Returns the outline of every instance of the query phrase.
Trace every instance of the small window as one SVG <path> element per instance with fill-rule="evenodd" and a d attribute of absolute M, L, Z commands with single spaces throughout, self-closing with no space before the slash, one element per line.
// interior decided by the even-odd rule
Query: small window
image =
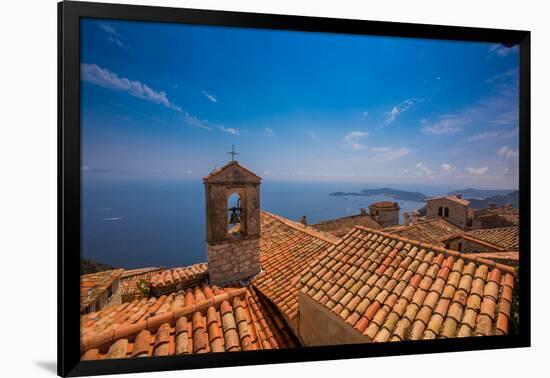
<path fill-rule="evenodd" d="M 459 250 L 457 251 L 462 251 L 462 242 L 459 242 L 458 245 L 457 249 Z"/>
<path fill-rule="evenodd" d="M 227 220 L 228 222 L 227 229 L 229 234 L 236 237 L 244 234 L 243 210 L 242 205 L 241 196 L 237 193 L 232 193 L 228 198 L 228 216 Z"/>
<path fill-rule="evenodd" d="M 443 216 L 443 209 L 444 208 L 440 207 L 438 209 L 438 216 L 441 216 L 439 217 Z"/>
<path fill-rule="evenodd" d="M 449 208 L 447 207 L 445 207 L 444 212 L 444 217 L 448 218 L 449 216 Z"/>

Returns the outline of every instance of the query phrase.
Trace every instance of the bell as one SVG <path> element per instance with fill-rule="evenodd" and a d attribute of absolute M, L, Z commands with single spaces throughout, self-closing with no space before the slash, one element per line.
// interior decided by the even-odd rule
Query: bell
<path fill-rule="evenodd" d="M 230 209 L 232 212 L 230 217 L 230 221 L 229 223 L 233 225 L 240 224 L 240 220 L 239 215 L 237 212 L 238 208 L 234 207 Z"/>

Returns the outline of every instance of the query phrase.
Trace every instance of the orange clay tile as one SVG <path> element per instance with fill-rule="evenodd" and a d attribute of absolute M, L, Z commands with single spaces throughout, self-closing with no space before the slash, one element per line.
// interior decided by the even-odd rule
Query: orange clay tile
<path fill-rule="evenodd" d="M 81 358 L 86 360 L 110 358 L 124 358 L 244 350 L 284 348 L 300 345 L 278 312 L 270 302 L 259 294 L 251 287 L 212 287 L 202 284 L 163 296 L 138 300 L 90 314 L 81 317 Z"/>
<path fill-rule="evenodd" d="M 98 298 L 98 296 L 102 293 L 116 280 L 120 278 L 124 270 L 122 269 L 116 269 L 114 270 L 104 271 L 102 272 L 84 275 L 81 275 L 80 282 L 80 310 L 81 312 Z"/>
<path fill-rule="evenodd" d="M 433 219 L 420 222 L 413 225 L 405 226 L 400 227 L 394 230 L 390 228 L 387 232 L 410 239 L 430 243 L 444 248 L 445 244 L 441 241 L 451 236 L 459 235 L 465 233 L 462 229 L 441 218 Z"/>
<path fill-rule="evenodd" d="M 262 211 L 261 216 L 260 251 L 260 257 L 262 272 L 252 279 L 252 285 L 267 298 L 290 320 L 296 318 L 298 307 L 297 295 L 304 279 L 312 280 L 312 285 L 321 279 L 318 275 L 321 269 L 315 270 L 314 261 L 323 253 L 338 241 L 331 234 L 326 234 L 279 216 Z M 328 275 L 322 274 L 325 278 L 323 283 L 327 282 Z M 322 289 L 320 285 L 316 291 Z"/>
<path fill-rule="evenodd" d="M 505 334 L 508 330 L 507 323 L 510 313 L 510 305 L 514 271 L 512 267 L 479 258 L 471 259 L 457 252 L 424 242 L 410 239 L 382 231 L 357 226 L 333 247 L 327 248 L 312 265 L 320 271 L 326 268 L 336 274 L 335 268 L 346 267 L 344 273 L 362 270 L 362 274 L 345 274 L 326 292 L 332 301 L 322 302 L 317 300 L 318 287 L 325 287 L 327 273 L 317 278 L 312 286 L 308 272 L 303 275 L 301 291 L 323 306 L 328 307 L 348 325 L 375 342 L 472 336 L 482 335 Z M 340 304 L 347 303 L 345 307 Z"/>
<path fill-rule="evenodd" d="M 375 229 L 381 229 L 381 225 L 368 214 L 359 214 L 330 220 L 309 225 L 319 231 L 331 234 L 339 238 L 343 236 L 348 232 L 354 227 L 359 225 Z"/>
<path fill-rule="evenodd" d="M 191 266 L 168 269 L 163 269 L 158 271 L 150 277 L 151 295 L 160 295 L 184 289 L 195 285 L 203 281 L 208 276 L 207 263 L 200 263 Z"/>

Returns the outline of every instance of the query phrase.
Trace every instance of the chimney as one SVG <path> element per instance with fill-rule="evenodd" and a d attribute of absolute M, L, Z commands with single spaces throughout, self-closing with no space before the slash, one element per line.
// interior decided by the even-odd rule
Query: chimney
<path fill-rule="evenodd" d="M 301 223 L 305 226 L 307 226 L 307 219 L 306 215 L 303 215 L 301 219 L 300 218 L 300 223 Z"/>
<path fill-rule="evenodd" d="M 418 214 L 419 216 L 418 210 L 417 212 L 416 210 L 412 212 L 411 216 L 411 220 L 410 224 L 413 225 L 415 225 L 418 221 Z"/>
<path fill-rule="evenodd" d="M 367 214 L 367 212 L 365 208 L 360 208 L 360 215 L 361 215 L 363 216 Z"/>
<path fill-rule="evenodd" d="M 404 212 L 403 214 L 404 220 L 404 226 L 408 226 L 409 224 L 409 214 L 408 212 Z"/>
<path fill-rule="evenodd" d="M 456 194 L 456 196 L 458 199 L 462 199 L 462 194 Z"/>

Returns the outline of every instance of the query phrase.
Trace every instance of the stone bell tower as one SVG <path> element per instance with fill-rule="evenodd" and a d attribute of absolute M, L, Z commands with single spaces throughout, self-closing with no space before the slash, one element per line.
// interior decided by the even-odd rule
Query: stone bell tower
<path fill-rule="evenodd" d="M 260 272 L 259 244 L 260 226 L 260 188 L 261 178 L 240 165 L 237 161 L 233 160 L 221 168 L 214 171 L 204 178 L 206 201 L 206 226 L 208 266 L 211 283 L 219 285 L 249 278 Z M 229 198 L 238 196 L 238 201 L 234 204 L 229 204 Z"/>

